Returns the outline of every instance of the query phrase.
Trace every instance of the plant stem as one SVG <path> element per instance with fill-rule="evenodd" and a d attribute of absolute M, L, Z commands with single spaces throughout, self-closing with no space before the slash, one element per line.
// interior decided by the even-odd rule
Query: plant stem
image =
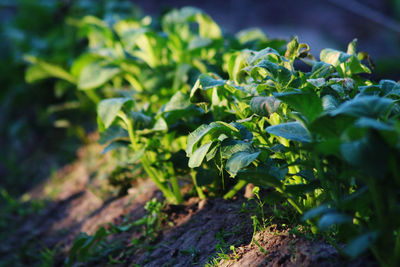
<path fill-rule="evenodd" d="M 201 188 L 197 185 L 196 174 L 196 170 L 195 172 L 192 168 L 191 171 L 191 175 L 193 182 L 194 185 L 198 195 L 200 199 L 206 199 L 206 197 L 204 193 Z"/>
<path fill-rule="evenodd" d="M 235 186 L 222 197 L 225 199 L 229 199 L 233 197 L 238 191 L 244 187 L 247 183 L 245 180 L 239 180 Z"/>
<path fill-rule="evenodd" d="M 175 172 L 172 165 L 170 167 L 169 165 L 170 174 L 169 179 L 171 183 L 173 192 L 175 196 L 175 198 L 178 204 L 182 203 L 183 202 L 183 198 L 180 189 L 177 177 L 176 178 Z"/>
<path fill-rule="evenodd" d="M 94 90 L 84 90 L 85 94 L 87 95 L 90 100 L 91 100 L 97 105 L 101 100 L 100 98 Z"/>
<path fill-rule="evenodd" d="M 162 192 L 168 201 L 169 202 L 171 202 L 175 204 L 179 204 L 178 200 L 168 187 L 159 180 L 159 175 L 156 170 L 156 169 L 151 166 L 151 163 L 146 152 L 142 157 L 141 162 L 143 167 L 148 175 Z"/>
<path fill-rule="evenodd" d="M 142 157 L 141 162 L 143 167 L 147 174 L 153 181 L 156 185 L 162 192 L 168 201 L 174 203 L 179 204 L 177 203 L 182 203 L 183 200 L 179 189 L 179 195 L 175 191 L 179 186 L 175 177 L 171 181 L 175 194 L 163 183 L 158 179 L 163 175 L 157 170 L 151 166 L 151 163 L 147 150 Z M 135 150 L 139 150 L 138 144 L 134 133 L 132 121 L 122 112 L 119 112 L 118 115 L 124 122 L 127 128 L 129 137 L 132 145 Z"/>
<path fill-rule="evenodd" d="M 283 189 L 280 187 L 275 187 L 276 190 L 284 196 L 291 205 L 295 208 L 298 213 L 302 215 L 303 213 L 303 211 L 298 204 L 299 203 L 297 203 L 289 196 L 285 194 L 284 189 Z"/>

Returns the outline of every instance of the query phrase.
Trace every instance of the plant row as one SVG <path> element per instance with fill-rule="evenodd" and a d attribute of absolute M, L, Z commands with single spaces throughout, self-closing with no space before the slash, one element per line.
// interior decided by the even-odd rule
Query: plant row
<path fill-rule="evenodd" d="M 288 43 L 280 40 L 270 40 L 259 30 L 243 31 L 234 36 L 223 34 L 218 26 L 208 15 L 195 8 L 187 7 L 167 13 L 159 22 L 150 18 L 109 20 L 88 16 L 73 22 L 88 41 L 87 51 L 75 59 L 69 69 L 32 57 L 28 58 L 34 63 L 27 71 L 26 76 L 30 82 L 49 77 L 61 78 L 67 89 L 81 91 L 97 105 L 97 120 L 100 133 L 100 143 L 106 145 L 104 152 L 109 152 L 119 159 L 119 168 L 133 165 L 141 166 L 171 203 L 182 203 L 181 185 L 189 183 L 200 198 L 222 195 L 226 198 L 231 198 L 248 183 L 272 189 L 267 197 L 279 203 L 288 203 L 315 232 L 322 232 L 334 242 L 347 242 L 346 248 L 336 245 L 340 251 L 351 257 L 356 257 L 369 248 L 382 266 L 396 266 L 400 261 L 400 129 L 399 112 L 400 84 L 390 80 L 375 82 L 368 79 L 372 67 L 368 54 L 356 50 L 356 39 L 349 44 L 346 52 L 323 48 L 319 61 L 309 54 L 309 47 L 295 38 Z"/>

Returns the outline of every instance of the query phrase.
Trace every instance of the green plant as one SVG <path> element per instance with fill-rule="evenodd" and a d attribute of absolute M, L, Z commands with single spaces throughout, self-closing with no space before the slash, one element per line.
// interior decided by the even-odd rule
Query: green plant
<path fill-rule="evenodd" d="M 207 74 L 199 77 L 197 85 L 193 87 L 191 95 L 199 94 L 208 99 L 212 110 L 215 100 L 207 91 L 212 91 L 225 101 L 224 107 L 226 111 L 234 111 L 237 121 L 217 121 L 200 127 L 189 136 L 187 151 L 189 156 L 193 157 L 201 152 L 200 165 L 205 158 L 217 157 L 226 171 L 233 177 L 237 178 L 237 183 L 225 197 L 230 197 L 249 181 L 261 186 L 273 188 L 285 198 L 297 212 L 304 215 L 304 220 L 324 231 L 330 229 L 338 240 L 353 238 L 345 252 L 354 258 L 370 246 L 380 263 L 384 265 L 395 266 L 398 259 L 397 230 L 400 225 L 395 215 L 399 206 L 398 194 L 399 190 L 398 170 L 393 162 L 399 162 L 399 120 L 399 84 L 393 81 L 383 80 L 376 84 L 362 77 L 359 73 L 371 73 L 370 69 L 360 61 L 368 57 L 365 53 L 356 53 L 356 41 L 350 42 L 347 53 L 325 48 L 321 53 L 319 62 L 307 55 L 308 47 L 294 39 L 288 44 L 284 57 L 270 47 L 259 51 L 245 51 L 240 55 L 234 55 L 226 64 L 231 80 L 223 80 L 214 75 Z M 304 73 L 293 68 L 293 61 L 308 56 L 303 60 L 312 66 L 310 72 Z M 223 157 L 220 153 L 226 151 L 226 145 L 231 153 Z M 217 152 L 209 148 L 213 143 L 218 147 Z M 242 67 L 234 69 L 230 61 Z M 309 220 L 320 217 L 318 224 Z M 391 251 L 381 247 L 394 248 Z"/>
<path fill-rule="evenodd" d="M 309 225 L 314 233 L 323 233 L 333 242 L 347 242 L 344 252 L 350 257 L 356 257 L 369 248 L 382 266 L 397 266 L 400 260 L 400 232 L 399 205 L 400 172 L 397 164 L 400 160 L 399 83 L 390 80 L 372 81 L 368 76 L 372 71 L 368 53 L 357 52 L 356 39 L 349 44 L 346 52 L 323 48 L 319 61 L 308 53 L 309 47 L 294 38 L 284 48 L 281 42 L 269 40 L 258 31 L 243 32 L 234 37 L 224 36 L 216 23 L 205 13 L 195 8 L 184 8 L 166 13 L 157 27 L 149 17 L 105 20 L 90 16 L 71 21 L 88 40 L 88 48 L 67 69 L 36 58 L 28 58 L 34 63 L 26 77 L 39 73 L 39 77 L 56 77 L 79 95 L 83 95 L 97 105 L 98 124 L 101 134 L 100 143 L 107 145 L 104 152 L 113 150 L 116 155 L 127 152 L 129 160 L 121 163 L 120 169 L 140 163 L 146 173 L 163 193 L 168 202 L 181 204 L 183 200 L 179 180 L 191 183 L 200 198 L 221 195 L 228 199 L 232 197 L 249 182 L 271 191 L 276 216 L 285 216 L 279 207 L 287 207 L 295 219 L 302 217 L 304 223 Z M 265 202 L 257 194 L 262 222 L 256 217 L 252 217 L 255 228 L 266 225 L 262 207 Z M 310 67 L 304 70 L 297 69 L 296 61 L 302 61 Z"/>

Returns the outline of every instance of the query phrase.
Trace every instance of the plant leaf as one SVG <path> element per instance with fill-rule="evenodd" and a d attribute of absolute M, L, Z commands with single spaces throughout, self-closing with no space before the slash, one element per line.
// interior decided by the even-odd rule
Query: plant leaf
<path fill-rule="evenodd" d="M 263 97 L 259 96 L 257 97 L 253 97 L 250 102 L 250 107 L 253 112 L 258 115 L 263 116 L 268 116 L 274 112 L 280 107 L 281 101 L 280 101 L 276 98 L 272 96 L 268 97 Z"/>
<path fill-rule="evenodd" d="M 318 223 L 318 227 L 322 230 L 324 231 L 329 229 L 332 225 L 336 225 L 341 224 L 348 223 L 352 221 L 352 217 L 351 217 L 347 215 L 335 212 L 331 212 L 322 216 Z"/>
<path fill-rule="evenodd" d="M 251 153 L 246 151 L 242 151 L 234 154 L 227 160 L 225 167 L 229 174 L 230 172 L 231 177 L 235 177 L 240 170 L 247 167 L 249 165 L 255 160 L 256 160 L 260 152 L 258 151 Z"/>
<path fill-rule="evenodd" d="M 378 232 L 368 232 L 366 233 L 361 235 L 352 240 L 346 247 L 344 250 L 346 254 L 352 258 L 356 258 L 357 257 L 369 248 L 371 244 L 375 241 L 378 236 Z"/>
<path fill-rule="evenodd" d="M 112 124 L 118 113 L 122 108 L 124 104 L 129 102 L 133 102 L 133 100 L 129 98 L 110 98 L 112 99 L 107 99 L 103 100 L 98 104 L 97 111 L 100 118 L 104 124 L 105 128 L 107 128 Z"/>
<path fill-rule="evenodd" d="M 306 128 L 299 122 L 287 122 L 289 123 L 284 123 L 267 127 L 266 130 L 269 133 L 278 136 L 283 137 L 290 140 L 302 142 L 311 142 L 311 138 L 310 134 Z"/>
<path fill-rule="evenodd" d="M 92 62 L 82 68 L 78 81 L 78 88 L 82 90 L 87 90 L 96 88 L 101 86 L 110 80 L 115 76 L 120 73 L 120 68 L 106 65 L 104 66 L 101 65 L 100 62 Z"/>
<path fill-rule="evenodd" d="M 305 92 L 298 90 L 294 91 L 286 92 L 273 95 L 276 97 L 286 103 L 294 109 L 304 115 L 307 119 L 310 122 L 314 121 L 323 111 L 322 102 L 320 98 L 316 94 L 309 92 Z"/>
<path fill-rule="evenodd" d="M 197 149 L 190 157 L 188 165 L 191 168 L 195 168 L 200 166 L 201 165 L 213 142 L 210 142 L 206 144 Z"/>
<path fill-rule="evenodd" d="M 212 122 L 210 125 L 204 124 L 200 126 L 193 132 L 189 134 L 188 139 L 186 152 L 189 157 L 191 156 L 195 147 L 201 140 L 204 136 L 208 134 L 212 134 L 218 137 L 221 134 L 225 134 L 229 136 L 234 135 L 240 135 L 240 133 L 238 129 L 231 125 L 221 121 L 216 121 L 218 122 Z"/>
<path fill-rule="evenodd" d="M 376 118 L 381 116 L 388 112 L 394 103 L 394 100 L 388 98 L 376 96 L 362 96 L 355 98 L 345 102 L 342 104 L 335 110 L 331 112 L 331 115 L 335 116 L 340 114 L 344 114 L 352 116 L 361 117 L 363 116 Z"/>

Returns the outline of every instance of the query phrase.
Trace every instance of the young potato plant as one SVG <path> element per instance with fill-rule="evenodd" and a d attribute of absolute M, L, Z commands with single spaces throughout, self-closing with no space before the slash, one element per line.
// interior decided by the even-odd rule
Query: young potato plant
<path fill-rule="evenodd" d="M 92 16 L 70 21 L 88 41 L 87 51 L 74 60 L 69 70 L 37 58 L 28 58 L 35 64 L 26 72 L 29 80 L 54 77 L 64 80 L 62 88 L 74 88 L 81 102 L 83 93 L 97 105 L 98 123 L 101 134 L 100 143 L 107 144 L 104 152 L 110 151 L 122 158 L 121 165 L 140 163 L 146 173 L 156 184 L 170 203 L 181 203 L 183 199 L 177 179 L 189 176 L 200 198 L 222 194 L 229 199 L 250 182 L 262 188 L 271 188 L 276 191 L 268 196 L 289 204 L 315 232 L 322 232 L 334 242 L 347 242 L 345 249 L 337 248 L 350 257 L 356 257 L 369 248 L 383 267 L 400 265 L 400 169 L 400 127 L 399 114 L 400 84 L 394 81 L 383 80 L 378 83 L 370 80 L 371 66 L 368 54 L 356 51 L 356 39 L 350 43 L 346 52 L 323 48 L 319 61 L 308 53 L 309 47 L 295 38 L 284 47 L 281 40 L 270 40 L 258 30 L 243 31 L 234 36 L 223 35 L 219 27 L 208 15 L 195 7 L 169 11 L 157 24 L 148 17 L 107 18 L 103 20 Z M 301 62 L 308 67 L 296 68 Z"/>
<path fill-rule="evenodd" d="M 179 90 L 167 104 L 166 104 L 156 113 L 151 112 L 151 106 L 139 109 L 133 98 L 126 97 L 105 99 L 98 104 L 99 127 L 101 132 L 101 142 L 110 144 L 104 149 L 107 151 L 123 146 L 128 146 L 134 153 L 130 159 L 131 163 L 140 160 L 146 173 L 157 185 L 169 202 L 174 203 L 181 203 L 183 199 L 181 194 L 177 176 L 179 174 L 187 174 L 188 170 L 183 152 L 186 144 L 186 136 L 188 132 L 194 129 L 199 125 L 204 112 L 203 110 L 190 104 L 189 97 Z"/>
<path fill-rule="evenodd" d="M 217 24 L 207 15 L 197 8 L 184 8 L 167 13 L 161 20 L 161 28 L 154 27 L 149 17 L 138 19 L 129 18 L 115 21 L 101 20 L 92 16 L 87 16 L 80 20 L 71 21 L 79 28 L 82 35 L 88 39 L 88 50 L 73 62 L 69 72 L 50 63 L 36 59 L 32 59 L 35 63 L 27 73 L 35 67 L 47 71 L 46 75 L 62 79 L 84 93 L 98 105 L 98 120 L 102 144 L 109 144 L 105 150 L 125 151 L 128 146 L 129 159 L 120 164 L 133 164 L 140 159 L 144 169 L 170 202 L 181 204 L 182 200 L 176 176 L 177 172 L 184 174 L 190 173 L 184 153 L 188 133 L 200 126 L 202 121 L 210 120 L 202 108 L 192 105 L 189 101 L 189 92 L 199 74 L 211 71 L 222 73 L 222 61 L 224 53 L 231 47 L 245 47 L 249 45 L 255 46 L 259 43 L 281 46 L 282 42 L 270 42 L 265 36 L 254 30 L 242 33 L 239 39 L 233 37 L 226 43 Z M 204 172 L 191 171 L 193 182 L 200 197 L 206 197 L 200 187 L 207 184 L 203 179 L 210 180 Z"/>
<path fill-rule="evenodd" d="M 269 47 L 259 51 L 246 50 L 226 57 L 225 67 L 229 75 L 229 80 L 223 80 L 213 74 L 202 75 L 191 91 L 191 100 L 196 103 L 205 103 L 220 120 L 201 126 L 189 135 L 187 152 L 193 167 L 213 165 L 209 160 L 216 159 L 226 172 L 237 179 L 237 183 L 225 196 L 230 197 L 248 182 L 252 182 L 259 186 L 272 187 L 298 211 L 314 230 L 327 231 L 339 240 L 350 242 L 343 252 L 353 258 L 370 248 L 382 266 L 395 266 L 399 264 L 400 246 L 399 194 L 400 180 L 398 163 L 400 159 L 400 131 L 399 112 L 400 84 L 385 79 L 377 84 L 363 77 L 372 71 L 361 61 L 367 58 L 366 53 L 356 53 L 356 39 L 349 44 L 347 52 L 326 49 L 322 50 L 319 62 L 307 54 L 308 46 L 294 38 L 288 45 L 284 56 Z M 312 66 L 310 72 L 303 72 L 294 68 L 293 62 L 300 59 Z M 233 116 L 220 116 L 224 112 Z"/>

